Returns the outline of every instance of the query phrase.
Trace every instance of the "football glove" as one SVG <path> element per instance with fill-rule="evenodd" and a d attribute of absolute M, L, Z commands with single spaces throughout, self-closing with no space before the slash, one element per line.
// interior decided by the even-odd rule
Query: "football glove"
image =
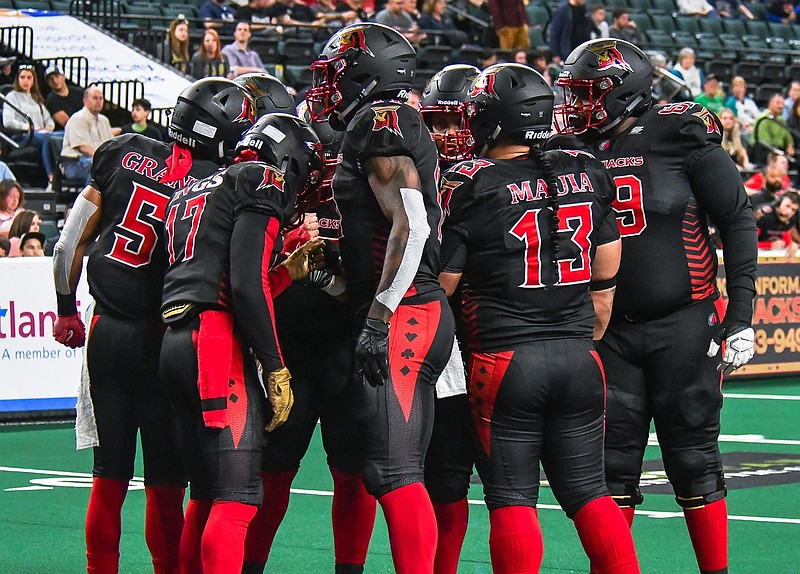
<path fill-rule="evenodd" d="M 717 369 L 727 375 L 747 363 L 754 355 L 754 329 L 746 325 L 738 325 L 729 328 L 723 327 L 715 337 L 711 340 L 707 354 L 710 358 L 716 356 L 720 349 L 722 340 L 725 340 L 725 349 Z"/>
<path fill-rule="evenodd" d="M 269 373 L 267 378 L 266 387 L 268 398 L 273 410 L 273 416 L 271 422 L 266 428 L 267 432 L 271 432 L 286 422 L 294 402 L 293 392 L 290 385 L 291 375 L 286 366 Z"/>
<path fill-rule="evenodd" d="M 290 278 L 294 281 L 307 277 L 312 270 L 323 269 L 325 262 L 323 249 L 324 245 L 324 241 L 318 238 L 308 241 L 291 253 L 281 265 L 285 266 L 289 272 Z"/>
<path fill-rule="evenodd" d="M 53 329 L 53 335 L 56 341 L 70 348 L 76 348 L 84 346 L 86 338 L 84 325 L 79 314 L 74 314 L 65 316 L 59 315 L 56 320 Z"/>
<path fill-rule="evenodd" d="M 337 276 L 327 270 L 323 269 L 321 270 L 315 270 L 310 272 L 308 279 L 310 285 L 318 288 L 327 293 L 333 297 L 337 297 L 343 294 L 346 289 L 346 283 L 343 276 Z"/>
<path fill-rule="evenodd" d="M 356 342 L 355 351 L 356 365 L 363 384 L 364 380 L 374 387 L 385 384 L 389 376 L 388 351 L 389 324 L 376 319 L 367 318 L 364 327 L 358 337 Z"/>

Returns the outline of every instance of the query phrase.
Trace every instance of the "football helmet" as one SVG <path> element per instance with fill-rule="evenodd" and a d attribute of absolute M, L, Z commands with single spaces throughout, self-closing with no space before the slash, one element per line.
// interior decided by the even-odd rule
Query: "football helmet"
<path fill-rule="evenodd" d="M 304 100 L 297 106 L 297 115 L 309 124 L 319 138 L 323 150 L 324 168 L 319 193 L 319 203 L 332 200 L 332 183 L 337 165 L 342 161 L 340 150 L 344 132 L 334 130 L 329 124 L 325 117 L 317 121 L 312 121 L 307 104 Z"/>
<path fill-rule="evenodd" d="M 330 38 L 315 62 L 311 64 L 313 83 L 306 93 L 306 100 L 313 120 L 327 116 L 332 127 L 342 132 L 362 103 L 379 99 L 393 99 L 406 100 L 410 93 L 416 71 L 416 54 L 414 48 L 401 33 L 389 27 L 375 23 L 357 23 L 341 29 Z"/>
<path fill-rule="evenodd" d="M 306 122 L 290 114 L 274 113 L 261 117 L 256 123 L 242 138 L 235 149 L 236 161 L 262 161 L 278 168 L 284 175 L 285 180 L 294 188 L 298 190 L 296 202 L 297 213 L 301 214 L 309 207 L 318 203 L 318 192 L 324 164 L 322 154 L 322 146 L 316 134 Z"/>
<path fill-rule="evenodd" d="M 247 73 L 236 77 L 233 81 L 247 91 L 255 102 L 257 119 L 268 113 L 287 113 L 291 115 L 295 115 L 295 105 L 294 100 L 284 84 L 277 78 L 269 74 L 263 73 Z"/>
<path fill-rule="evenodd" d="M 480 72 L 477 67 L 464 64 L 455 64 L 447 66 L 433 76 L 422 94 L 420 112 L 438 147 L 440 162 L 454 162 L 470 159 L 474 141 L 470 133 L 466 128 L 466 102 L 470 86 Z M 450 114 L 459 117 L 459 129 L 452 131 L 439 131 L 434 129 L 434 120 L 437 114 Z"/>
<path fill-rule="evenodd" d="M 565 103 L 555 107 L 555 124 L 558 133 L 580 135 L 592 130 L 599 135 L 613 128 L 626 118 L 651 106 L 653 67 L 647 55 L 636 46 L 623 40 L 604 38 L 586 42 L 574 49 L 564 63 L 562 71 L 555 83 L 563 89 Z"/>
<path fill-rule="evenodd" d="M 488 67 L 479 74 L 472 83 L 467 98 L 467 109 L 466 113 L 467 127 L 475 141 L 475 154 L 482 156 L 499 141 L 507 141 L 527 145 L 538 145 L 544 143 L 551 133 L 554 93 L 540 73 L 525 65 L 510 63 L 501 63 Z"/>
<path fill-rule="evenodd" d="M 220 163 L 232 161 L 232 152 L 245 131 L 252 127 L 255 119 L 255 103 L 234 81 L 222 78 L 204 78 L 193 83 L 180 94 L 172 113 L 167 133 L 171 139 L 190 148 L 195 156 Z"/>

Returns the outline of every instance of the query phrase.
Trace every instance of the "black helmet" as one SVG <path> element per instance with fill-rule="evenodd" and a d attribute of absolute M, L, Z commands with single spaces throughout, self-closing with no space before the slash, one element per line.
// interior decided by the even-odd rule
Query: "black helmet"
<path fill-rule="evenodd" d="M 440 161 L 447 162 L 460 161 L 470 159 L 474 141 L 470 133 L 466 128 L 466 103 L 471 85 L 480 72 L 477 67 L 465 64 L 455 64 L 447 66 L 433 76 L 424 91 L 421 100 L 420 112 L 438 147 Z M 449 132 L 442 132 L 434 129 L 433 121 L 435 113 L 458 114 L 460 119 L 460 128 L 453 133 Z"/>
<path fill-rule="evenodd" d="M 329 40 L 317 59 L 311 66 L 313 74 L 313 86 L 306 91 L 306 99 L 313 119 L 327 115 L 335 128 L 342 131 L 362 102 L 385 98 L 405 100 L 410 94 L 416 70 L 416 54 L 414 48 L 401 33 L 389 27 L 375 23 L 360 23 L 347 26 L 334 34 Z"/>
<path fill-rule="evenodd" d="M 236 161 L 261 161 L 277 167 L 284 174 L 284 178 L 294 187 L 299 189 L 296 200 L 297 212 L 302 213 L 311 205 L 318 203 L 317 195 L 323 168 L 322 147 L 316 134 L 306 122 L 290 114 L 276 113 L 262 116 L 235 147 Z"/>
<path fill-rule="evenodd" d="M 168 132 L 170 138 L 188 147 L 199 157 L 221 163 L 232 160 L 232 152 L 243 133 L 254 124 L 254 101 L 233 81 L 221 78 L 204 78 L 193 83 L 180 94 L 172 114 Z"/>
<path fill-rule="evenodd" d="M 286 113 L 294 115 L 295 111 L 294 99 L 289 93 L 285 85 L 277 78 L 269 74 L 259 72 L 243 74 L 235 78 L 234 82 L 246 90 L 254 101 L 256 108 L 256 117 L 259 118 L 268 113 Z"/>
<path fill-rule="evenodd" d="M 481 156 L 498 141 L 509 141 L 527 145 L 543 143 L 551 132 L 554 93 L 539 72 L 525 65 L 509 63 L 501 63 L 488 67 L 479 74 L 473 82 L 468 95 L 467 126 L 475 141 L 475 149 Z"/>
<path fill-rule="evenodd" d="M 651 103 L 653 68 L 648 56 L 635 45 L 622 40 L 605 38 L 585 42 L 573 50 L 564 63 L 563 70 L 556 81 L 556 85 L 561 86 L 564 92 L 564 104 L 555 107 L 556 128 L 560 134 L 582 134 L 593 128 L 598 134 L 608 131 L 626 118 L 649 107 Z"/>
<path fill-rule="evenodd" d="M 323 172 L 319 193 L 320 203 L 332 199 L 332 182 L 337 165 L 342 161 L 340 150 L 344 132 L 334 130 L 325 117 L 316 121 L 312 121 L 307 104 L 304 100 L 297 107 L 297 115 L 308 123 L 317 135 L 322 146 L 325 166 Z"/>

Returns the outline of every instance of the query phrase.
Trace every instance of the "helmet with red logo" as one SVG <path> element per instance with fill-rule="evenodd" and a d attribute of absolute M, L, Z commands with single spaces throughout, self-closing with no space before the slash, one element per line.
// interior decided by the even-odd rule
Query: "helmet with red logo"
<path fill-rule="evenodd" d="M 410 94 L 416 70 L 416 54 L 414 48 L 401 33 L 389 27 L 375 23 L 359 23 L 350 25 L 338 31 L 330 38 L 317 59 L 311 66 L 313 75 L 313 86 L 306 91 L 306 99 L 313 120 L 327 115 L 332 126 L 342 132 L 362 103 L 379 99 L 407 99 Z"/>
<path fill-rule="evenodd" d="M 651 103 L 653 68 L 647 55 L 636 46 L 623 40 L 605 38 L 586 42 L 577 47 L 567 58 L 555 85 L 562 87 L 564 94 L 564 104 L 555 107 L 556 130 L 562 134 L 583 134 L 588 132 L 600 134 L 610 130 L 626 118 L 650 107 Z"/>
<path fill-rule="evenodd" d="M 475 141 L 475 155 L 482 155 L 499 141 L 513 142 L 525 145 L 543 144 L 551 132 L 554 93 L 540 73 L 525 65 L 510 63 L 501 63 L 488 67 L 477 76 L 471 85 L 467 100 L 467 127 Z"/>
<path fill-rule="evenodd" d="M 466 128 L 466 101 L 472 83 L 481 71 L 474 66 L 463 64 L 453 64 L 445 67 L 433 76 L 423 92 L 420 111 L 427 126 L 431 132 L 439 151 L 439 160 L 445 162 L 452 162 L 470 159 L 474 142 L 470 133 Z M 458 129 L 452 131 L 440 129 L 434 124 L 444 118 L 436 114 L 446 114 L 458 123 Z"/>
<path fill-rule="evenodd" d="M 268 113 L 282 113 L 295 114 L 294 100 L 283 83 L 277 78 L 269 74 L 263 73 L 247 73 L 236 77 L 234 81 L 248 92 L 255 103 L 256 109 L 256 117 L 259 118 Z"/>
<path fill-rule="evenodd" d="M 193 154 L 200 158 L 222 163 L 232 160 L 232 152 L 244 132 L 251 128 L 255 119 L 255 106 L 253 100 L 233 81 L 221 78 L 204 78 L 193 83 L 180 94 L 172 113 L 168 133 L 171 139 L 191 149 Z"/>
<path fill-rule="evenodd" d="M 308 123 L 317 135 L 323 148 L 324 167 L 319 194 L 320 203 L 333 198 L 332 189 L 332 182 L 336 168 L 341 161 L 340 147 L 344 136 L 344 132 L 334 130 L 324 116 L 316 121 L 312 120 L 306 101 L 302 101 L 297 107 L 297 115 Z"/>
<path fill-rule="evenodd" d="M 319 202 L 318 193 L 323 168 L 322 147 L 316 134 L 306 122 L 290 114 L 276 113 L 262 116 L 244 136 L 235 148 L 236 161 L 261 161 L 278 168 L 283 174 L 284 180 L 298 190 L 296 204 L 298 213 L 302 213 L 310 206 Z"/>

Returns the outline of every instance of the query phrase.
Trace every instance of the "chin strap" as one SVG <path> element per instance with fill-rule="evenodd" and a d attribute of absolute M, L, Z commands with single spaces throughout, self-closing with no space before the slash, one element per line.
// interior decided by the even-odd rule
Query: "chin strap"
<path fill-rule="evenodd" d="M 188 174 L 192 166 L 192 158 L 191 151 L 177 142 L 173 144 L 173 150 L 171 156 L 166 159 L 167 171 L 160 181 L 165 184 L 181 180 Z"/>

